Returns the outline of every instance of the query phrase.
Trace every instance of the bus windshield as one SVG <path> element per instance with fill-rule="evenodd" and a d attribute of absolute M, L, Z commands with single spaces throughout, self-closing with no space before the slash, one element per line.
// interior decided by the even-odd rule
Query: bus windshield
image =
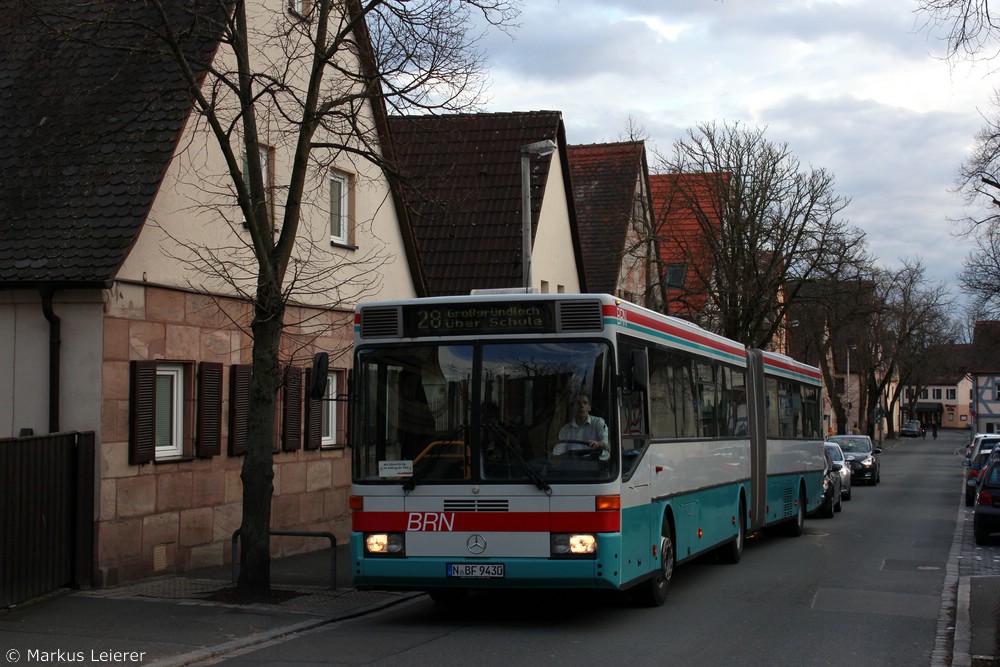
<path fill-rule="evenodd" d="M 605 342 L 515 342 L 399 345 L 358 349 L 355 370 L 354 481 L 402 483 L 406 489 L 428 483 L 474 481 L 478 483 L 529 483 L 544 489 L 550 483 L 611 480 L 618 472 L 618 451 L 615 437 L 610 348 Z"/>

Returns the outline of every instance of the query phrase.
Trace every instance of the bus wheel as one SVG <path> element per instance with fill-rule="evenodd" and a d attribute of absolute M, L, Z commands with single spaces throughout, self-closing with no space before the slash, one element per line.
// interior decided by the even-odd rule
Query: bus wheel
<path fill-rule="evenodd" d="M 800 489 L 799 495 L 798 510 L 796 515 L 793 520 L 789 522 L 787 532 L 790 537 L 797 537 L 803 535 L 806 515 L 806 500 L 804 490 Z"/>
<path fill-rule="evenodd" d="M 743 505 L 741 501 L 739 509 L 738 522 L 738 532 L 734 539 L 721 547 L 718 552 L 720 560 L 725 563 L 731 564 L 735 564 L 739 562 L 741 558 L 745 540 L 745 514 Z"/>
<path fill-rule="evenodd" d="M 432 600 L 439 604 L 446 605 L 458 605 L 465 601 L 468 596 L 468 591 L 464 589 L 442 588 L 426 591 Z"/>
<path fill-rule="evenodd" d="M 666 600 L 670 582 L 673 574 L 675 563 L 675 556 L 671 530 L 666 526 L 663 531 L 667 534 L 661 537 L 659 552 L 660 561 L 659 566 L 653 577 L 641 584 L 632 591 L 632 601 L 641 606 L 648 607 L 662 606 Z"/>

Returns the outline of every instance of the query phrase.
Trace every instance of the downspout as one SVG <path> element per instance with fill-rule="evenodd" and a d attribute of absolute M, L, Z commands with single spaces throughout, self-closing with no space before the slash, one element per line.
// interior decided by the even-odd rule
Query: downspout
<path fill-rule="evenodd" d="M 47 287 L 41 289 L 42 307 L 44 315 L 49 324 L 49 433 L 59 433 L 59 408 L 60 402 L 59 397 L 61 330 L 61 319 L 53 312 L 52 301 L 55 290 Z"/>

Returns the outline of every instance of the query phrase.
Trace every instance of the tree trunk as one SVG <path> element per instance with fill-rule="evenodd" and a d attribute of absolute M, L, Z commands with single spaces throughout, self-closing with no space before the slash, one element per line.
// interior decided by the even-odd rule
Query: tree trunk
<path fill-rule="evenodd" d="M 253 327 L 253 375 L 251 379 L 247 431 L 247 449 L 243 463 L 241 475 L 243 486 L 243 513 L 240 531 L 241 539 L 240 565 L 237 592 L 242 599 L 258 599 L 270 593 L 270 519 L 273 490 L 273 457 L 277 392 L 280 384 L 279 357 L 279 346 L 283 324 L 283 307 L 278 299 L 277 309 L 265 316 L 259 304 Z"/>

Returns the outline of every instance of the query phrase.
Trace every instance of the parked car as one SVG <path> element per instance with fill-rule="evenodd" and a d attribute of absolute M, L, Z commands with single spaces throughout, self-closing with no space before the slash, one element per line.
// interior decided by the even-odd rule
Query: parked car
<path fill-rule="evenodd" d="M 971 460 L 967 459 L 963 460 L 963 464 L 965 468 L 965 506 L 973 506 L 975 502 L 978 481 L 982 470 L 987 467 L 992 460 L 992 455 L 994 451 L 1000 451 L 1000 449 L 987 448 L 989 446 L 982 446 L 975 458 Z"/>
<path fill-rule="evenodd" d="M 829 452 L 825 451 L 826 464 L 823 479 L 823 501 L 815 513 L 827 518 L 832 518 L 835 513 L 842 511 L 842 487 L 840 471 L 842 464 L 834 463 Z"/>
<path fill-rule="evenodd" d="M 987 445 L 990 449 L 995 448 L 1000 441 L 1000 433 L 975 434 L 967 447 L 966 454 L 966 458 L 970 461 L 977 457 L 980 449 Z"/>
<path fill-rule="evenodd" d="M 982 471 L 974 511 L 973 529 L 975 540 L 978 545 L 986 545 L 993 534 L 1000 532 L 1000 465 L 995 462 Z"/>
<path fill-rule="evenodd" d="M 850 467 L 845 457 L 841 448 L 837 443 L 831 442 L 826 442 L 825 446 L 833 462 L 841 464 L 841 468 L 840 472 L 841 476 L 842 498 L 845 502 L 851 499 L 851 487 L 852 475 Z"/>
<path fill-rule="evenodd" d="M 827 437 L 828 441 L 838 444 L 841 448 L 851 470 L 852 480 L 852 485 L 861 484 L 874 485 L 880 483 L 880 461 L 879 456 L 882 452 L 881 448 L 874 447 L 870 437 L 866 435 L 835 435 Z"/>
<path fill-rule="evenodd" d="M 902 437 L 919 437 L 924 433 L 920 422 L 915 420 L 910 420 L 903 423 L 898 434 Z"/>

